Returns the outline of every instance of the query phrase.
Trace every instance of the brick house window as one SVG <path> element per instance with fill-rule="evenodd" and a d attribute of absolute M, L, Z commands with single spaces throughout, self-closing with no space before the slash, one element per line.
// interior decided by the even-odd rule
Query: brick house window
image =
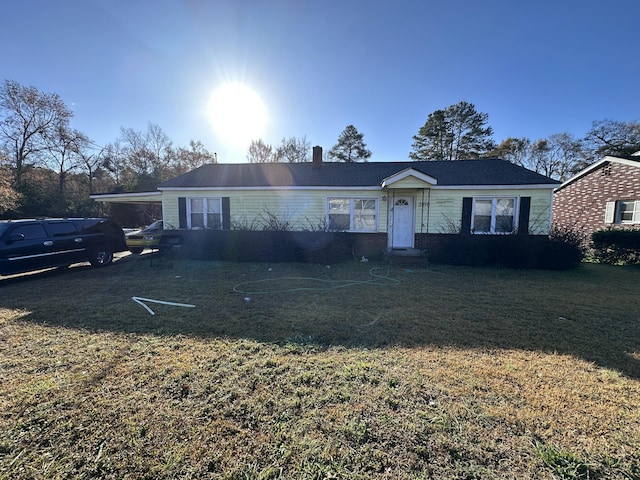
<path fill-rule="evenodd" d="M 640 200 L 621 200 L 619 201 L 615 201 L 607 202 L 605 214 L 605 223 L 614 224 L 640 224 Z"/>

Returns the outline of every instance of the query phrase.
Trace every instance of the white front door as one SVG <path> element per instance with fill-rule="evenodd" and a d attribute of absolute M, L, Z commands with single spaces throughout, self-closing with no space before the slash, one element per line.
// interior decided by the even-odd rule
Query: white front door
<path fill-rule="evenodd" d="M 414 244 L 414 201 L 413 197 L 404 196 L 394 197 L 392 208 L 392 225 L 391 248 L 413 248 Z"/>

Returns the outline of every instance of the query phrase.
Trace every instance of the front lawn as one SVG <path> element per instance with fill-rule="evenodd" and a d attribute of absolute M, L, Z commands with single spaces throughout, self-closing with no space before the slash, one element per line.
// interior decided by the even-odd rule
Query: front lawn
<path fill-rule="evenodd" d="M 250 479 L 605 478 L 640 479 L 640 268 L 590 265 L 564 272 L 429 266 L 416 268 L 358 262 L 338 265 L 267 264 L 153 260 L 147 255 L 123 257 L 110 267 L 96 270 L 84 266 L 0 280 L 0 479 Z M 137 297 L 182 305 L 144 301 L 155 315 L 131 298 Z"/>

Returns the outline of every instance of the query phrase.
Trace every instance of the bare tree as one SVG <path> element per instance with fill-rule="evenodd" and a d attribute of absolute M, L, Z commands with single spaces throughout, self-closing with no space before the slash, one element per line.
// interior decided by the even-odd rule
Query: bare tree
<path fill-rule="evenodd" d="M 94 193 L 94 181 L 96 176 L 97 170 L 105 164 L 105 156 L 107 151 L 106 147 L 99 149 L 96 153 L 96 149 L 90 148 L 90 142 L 83 148 L 79 149 L 78 155 L 79 155 L 81 164 L 87 177 L 89 195 Z"/>
<path fill-rule="evenodd" d="M 248 147 L 247 160 L 251 163 L 272 163 L 277 162 L 277 157 L 274 153 L 273 146 L 266 144 L 263 140 L 260 139 L 251 141 L 249 148 Z"/>
<path fill-rule="evenodd" d="M 163 179 L 170 168 L 175 156 L 172 147 L 172 143 L 169 138 L 159 126 L 150 123 L 146 131 L 137 131 L 131 128 L 121 128 L 120 133 L 119 143 L 124 153 L 128 160 L 129 166 L 135 174 L 142 176 L 146 176 Z"/>
<path fill-rule="evenodd" d="M 501 142 L 496 148 L 488 153 L 488 157 L 494 157 L 503 159 L 520 166 L 527 167 L 529 166 L 529 162 L 531 149 L 531 141 L 527 138 L 519 138 L 509 137 Z"/>
<path fill-rule="evenodd" d="M 128 160 L 129 167 L 138 175 L 150 175 L 153 171 L 154 167 L 151 150 L 149 148 L 144 133 L 130 128 L 121 127 L 120 132 L 120 136 L 118 140 L 124 152 L 125 156 Z"/>
<path fill-rule="evenodd" d="M 135 174 L 130 165 L 128 154 L 128 149 L 121 144 L 119 139 L 104 147 L 103 156 L 104 157 L 102 165 L 112 176 L 116 185 L 116 190 L 126 190 L 132 188 L 135 184 Z"/>
<path fill-rule="evenodd" d="M 2 162 L 0 162 L 0 215 L 8 211 L 15 210 L 19 205 L 21 196 L 13 187 L 10 180 L 11 176 L 8 167 L 2 166 Z"/>
<path fill-rule="evenodd" d="M 173 174 L 176 163 L 176 155 L 172 146 L 172 142 L 159 126 L 150 123 L 146 131 L 137 131 L 131 128 L 121 128 L 119 139 L 113 144 L 106 165 L 112 173 L 119 175 L 118 182 L 119 186 L 128 189 L 142 190 L 155 189 L 158 183 L 169 178 Z"/>
<path fill-rule="evenodd" d="M 37 155 L 48 147 L 43 139 L 47 137 L 53 137 L 60 128 L 67 126 L 73 114 L 57 94 L 41 92 L 34 87 L 26 87 L 13 80 L 6 80 L 0 89 L 0 140 L 11 153 L 12 166 L 14 173 L 14 185 L 20 185 L 22 180 L 22 174 L 25 168 L 32 163 L 36 163 Z"/>
<path fill-rule="evenodd" d="M 47 154 L 44 161 L 46 165 L 58 174 L 59 186 L 59 192 L 61 199 L 64 199 L 66 176 L 81 165 L 81 160 L 80 151 L 88 144 L 88 138 L 79 131 L 71 129 L 64 125 L 60 125 L 55 131 L 51 132 L 53 136 L 47 135 L 43 135 L 47 149 Z"/>
<path fill-rule="evenodd" d="M 305 162 L 309 160 L 311 145 L 305 136 L 299 138 L 293 137 L 287 138 L 283 138 L 280 145 L 277 147 L 275 155 L 276 155 L 277 161 L 287 163 L 294 163 Z"/>
<path fill-rule="evenodd" d="M 576 139 L 571 135 L 567 133 L 562 133 L 558 134 L 554 134 L 545 139 L 541 139 L 533 143 L 531 147 L 531 154 L 528 167 L 537 172 L 560 181 L 565 180 L 576 171 L 576 167 L 580 162 L 583 156 L 582 147 L 582 142 Z"/>
<path fill-rule="evenodd" d="M 150 123 L 145 136 L 147 147 L 151 154 L 151 160 L 153 168 L 153 175 L 158 178 L 164 178 L 165 174 L 170 170 L 172 162 L 175 160 L 175 156 L 172 145 L 172 142 L 168 136 L 158 125 Z"/>
<path fill-rule="evenodd" d="M 640 123 L 636 122 L 626 122 L 610 120 L 594 121 L 592 127 L 585 137 L 584 141 L 595 156 L 593 160 L 606 155 L 631 155 L 636 152 L 640 151 Z"/>
<path fill-rule="evenodd" d="M 567 133 L 560 133 L 532 142 L 527 138 L 508 138 L 500 143 L 496 148 L 489 152 L 490 156 L 498 157 L 546 176 L 560 180 L 565 180 L 577 171 L 583 163 L 586 154 L 583 147 L 583 142 Z"/>
<path fill-rule="evenodd" d="M 189 148 L 181 147 L 178 148 L 175 153 L 177 163 L 174 174 L 181 174 L 199 167 L 205 164 L 212 163 L 217 163 L 217 155 L 208 151 L 204 146 L 201 141 L 191 139 L 189 143 Z"/>
<path fill-rule="evenodd" d="M 146 131 L 137 131 L 131 128 L 121 128 L 120 137 L 114 142 L 107 145 L 100 154 L 102 161 L 99 165 L 111 173 L 119 191 L 150 189 L 155 189 L 158 183 L 174 176 L 182 174 L 207 163 L 217 163 L 217 157 L 215 153 L 209 152 L 199 140 L 190 140 L 188 147 L 182 147 L 174 148 L 171 140 L 159 126 L 150 123 Z"/>

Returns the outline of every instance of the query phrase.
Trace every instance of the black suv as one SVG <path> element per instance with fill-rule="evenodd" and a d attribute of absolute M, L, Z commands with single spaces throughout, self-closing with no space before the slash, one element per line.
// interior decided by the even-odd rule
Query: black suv
<path fill-rule="evenodd" d="M 65 267 L 78 262 L 89 261 L 92 266 L 105 266 L 111 263 L 114 252 L 127 250 L 124 233 L 120 226 L 108 219 L 100 218 L 49 218 L 45 219 L 14 220 L 0 221 L 0 275 L 6 275 L 53 267 Z"/>

